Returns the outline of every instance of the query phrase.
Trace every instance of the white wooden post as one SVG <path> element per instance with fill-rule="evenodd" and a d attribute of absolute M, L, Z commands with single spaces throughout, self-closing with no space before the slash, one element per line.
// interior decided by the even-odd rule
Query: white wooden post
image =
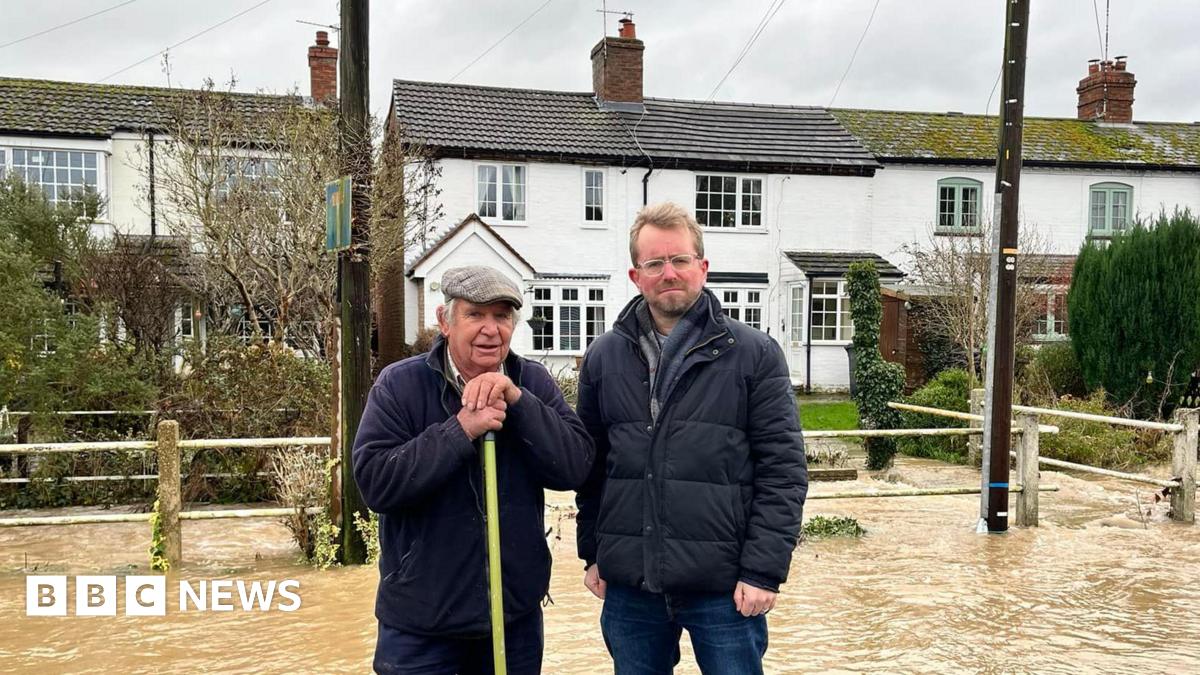
<path fill-rule="evenodd" d="M 180 565 L 182 558 L 181 552 L 182 548 L 180 515 L 181 505 L 181 462 L 179 444 L 179 422 L 172 420 L 159 421 L 157 426 L 156 451 L 159 477 L 157 490 L 163 538 L 164 554 L 172 569 L 176 569 Z"/>
<path fill-rule="evenodd" d="M 973 435 L 968 438 L 968 456 L 969 464 L 977 467 L 981 465 L 982 439 L 982 435 Z M 970 403 L 969 410 L 971 414 L 978 415 L 983 415 L 983 411 L 985 396 L 984 389 L 980 388 L 978 389 L 972 389 L 970 393 Z"/>
<path fill-rule="evenodd" d="M 1039 522 L 1039 447 L 1040 443 L 1038 419 L 1037 414 L 1027 413 L 1019 413 L 1015 419 L 1015 427 L 1021 430 L 1017 442 L 1017 473 L 1023 490 L 1016 494 L 1016 526 L 1021 527 L 1037 527 Z"/>
<path fill-rule="evenodd" d="M 1177 409 L 1174 414 L 1175 422 L 1184 426 L 1184 431 L 1175 432 L 1172 468 L 1172 475 L 1180 481 L 1181 485 L 1171 490 L 1171 516 L 1173 520 L 1189 523 L 1195 523 L 1196 472 L 1198 444 L 1198 430 L 1200 430 L 1200 409 Z"/>

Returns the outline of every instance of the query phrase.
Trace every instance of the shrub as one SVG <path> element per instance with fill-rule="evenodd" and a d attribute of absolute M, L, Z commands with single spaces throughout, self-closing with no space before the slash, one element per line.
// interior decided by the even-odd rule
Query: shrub
<path fill-rule="evenodd" d="M 1041 434 L 1039 440 L 1039 452 L 1041 456 L 1106 468 L 1128 469 L 1152 462 L 1169 461 L 1172 450 L 1172 439 L 1161 432 L 1118 427 L 1107 424 L 1067 418 L 1054 418 L 1053 423 L 1061 429 L 1059 434 Z M 1037 400 L 1035 405 L 1108 416 L 1129 417 L 1129 408 L 1119 408 L 1108 401 L 1105 392 L 1100 390 L 1083 399 L 1067 398 Z"/>
<path fill-rule="evenodd" d="M 567 403 L 573 409 L 577 407 L 579 385 L 577 372 L 565 365 L 552 371 L 552 375 L 557 385 L 562 392 Z"/>
<path fill-rule="evenodd" d="M 332 427 L 330 369 L 327 361 L 302 357 L 278 344 L 246 346 L 236 339 L 210 335 L 205 351 L 197 348 L 185 355 L 185 375 L 174 380 L 160 411 L 162 416 L 178 420 L 184 438 L 214 438 L 328 436 Z M 256 475 L 269 469 L 270 452 L 259 449 L 206 449 L 184 454 L 183 463 L 189 476 L 184 487 L 184 501 L 203 499 L 218 501 L 258 501 L 269 497 L 269 486 Z M 233 473 L 234 478 L 214 479 L 203 478 L 203 473 Z"/>
<path fill-rule="evenodd" d="M 326 519 L 329 496 L 329 473 L 332 462 L 311 448 L 287 448 L 274 453 L 271 464 L 271 471 L 276 497 L 280 504 L 294 510 L 282 520 L 307 560 L 312 560 L 316 552 L 320 519 Z M 324 509 L 321 513 L 314 514 L 304 511 L 310 507 L 320 507 Z"/>
<path fill-rule="evenodd" d="M 846 276 L 854 330 L 855 368 L 853 374 L 856 384 L 855 401 L 859 409 L 860 425 L 863 429 L 895 429 L 899 421 L 897 413 L 886 404 L 901 397 L 905 380 L 903 367 L 884 360 L 879 350 L 880 323 L 882 316 L 881 294 L 877 271 L 872 262 L 851 263 Z M 890 465 L 896 450 L 895 438 L 866 438 L 867 469 L 879 470 Z"/>
<path fill-rule="evenodd" d="M 432 348 L 434 342 L 440 334 L 440 330 L 435 326 L 427 326 L 419 331 L 412 345 L 411 353 L 414 355 L 428 353 Z"/>
<path fill-rule="evenodd" d="M 1200 222 L 1188 210 L 1174 212 L 1170 217 L 1163 211 L 1149 227 L 1142 223 L 1104 245 L 1089 241 L 1079 252 L 1068 297 L 1071 342 L 1088 389 L 1104 388 L 1118 401 L 1130 401 L 1136 414 L 1146 417 L 1163 414 L 1168 406 L 1161 405 L 1181 393 L 1191 372 L 1200 364 L 1200 241 Z"/>
<path fill-rule="evenodd" d="M 1033 394 L 1053 398 L 1064 396 L 1083 397 L 1087 392 L 1074 350 L 1069 342 L 1056 342 L 1041 346 L 1020 379 L 1027 390 Z"/>
<path fill-rule="evenodd" d="M 972 385 L 970 375 L 963 369 L 949 369 L 941 372 L 931 381 L 908 397 L 907 402 L 911 404 L 964 412 L 969 412 L 969 398 Z M 965 462 L 967 455 L 967 436 L 929 436 L 925 437 L 907 437 L 899 439 L 899 450 L 905 454 L 959 463 Z M 920 413 L 904 412 L 902 418 L 904 428 L 939 428 L 968 426 L 966 422 L 950 418 Z"/>
<path fill-rule="evenodd" d="M 827 517 L 818 515 L 807 520 L 802 527 L 801 540 L 834 537 L 860 537 L 866 534 L 866 530 L 860 525 L 856 519 L 849 517 Z"/>

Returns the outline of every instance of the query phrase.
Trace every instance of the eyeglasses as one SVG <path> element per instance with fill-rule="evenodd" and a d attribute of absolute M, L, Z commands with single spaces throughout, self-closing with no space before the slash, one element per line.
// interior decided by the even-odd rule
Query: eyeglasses
<path fill-rule="evenodd" d="M 676 272 L 687 272 L 700 257 L 690 254 L 681 254 L 664 259 L 653 259 L 644 261 L 636 266 L 639 269 L 646 275 L 652 277 L 661 276 L 664 272 L 668 261 Z"/>

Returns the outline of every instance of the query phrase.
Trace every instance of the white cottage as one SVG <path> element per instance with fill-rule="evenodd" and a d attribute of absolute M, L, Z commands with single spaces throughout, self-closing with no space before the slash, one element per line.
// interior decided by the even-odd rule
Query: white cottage
<path fill-rule="evenodd" d="M 424 144 L 438 161 L 445 219 L 434 228 L 443 234 L 407 268 L 407 334 L 434 323 L 441 271 L 455 265 L 479 263 L 500 267 L 525 289 L 528 310 L 513 340 L 516 350 L 559 367 L 573 365 L 636 291 L 629 279 L 628 229 L 643 204 L 669 200 L 690 207 L 705 231 L 710 285 L 731 315 L 774 336 L 786 350 L 794 383 L 814 389 L 842 389 L 848 385 L 847 345 L 852 333 L 843 275 L 851 261 L 874 260 L 886 285 L 898 285 L 908 262 L 902 247 L 934 237 L 979 236 L 991 213 L 997 128 L 996 117 L 677 100 L 642 95 L 644 42 L 636 38 L 633 22 L 623 19 L 619 37 L 606 37 L 591 49 L 592 91 L 565 92 L 395 80 L 388 130 Z M 1133 76 L 1122 61 L 1093 64 L 1078 88 L 1078 119 L 1031 118 L 1026 122 L 1022 220 L 1037 227 L 1049 244 L 1046 306 L 1039 328 L 1042 339 L 1062 339 L 1067 331 L 1063 279 L 1081 242 L 1111 236 L 1161 208 L 1200 207 L 1200 126 L 1132 121 Z"/>
<path fill-rule="evenodd" d="M 437 158 L 446 221 L 435 227 L 444 234 L 408 266 L 408 334 L 434 323 L 436 306 L 441 303 L 440 274 L 449 266 L 487 263 L 505 271 L 525 289 L 528 310 L 513 340 L 516 350 L 557 367 L 573 365 L 637 290 L 629 280 L 628 228 L 643 204 L 668 200 L 692 207 L 705 232 L 706 253 L 711 262 L 709 284 L 730 315 L 778 338 L 787 350 L 795 382 L 828 388 L 843 388 L 849 382 L 845 351 L 850 336 L 842 276 L 852 260 L 873 259 L 890 278 L 898 281 L 902 273 L 869 245 L 869 189 L 879 162 L 826 110 L 814 107 L 713 103 L 642 97 L 641 84 L 642 42 L 634 37 L 632 23 L 624 21 L 621 37 L 604 39 L 593 51 L 594 91 L 556 92 L 396 80 L 389 128 L 424 144 Z"/>

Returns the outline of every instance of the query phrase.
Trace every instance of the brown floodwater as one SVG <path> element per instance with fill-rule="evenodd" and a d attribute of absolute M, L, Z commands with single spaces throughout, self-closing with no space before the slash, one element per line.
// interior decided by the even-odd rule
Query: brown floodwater
<path fill-rule="evenodd" d="M 796 550 L 789 581 L 771 618 L 767 672 L 1044 673 L 1200 673 L 1200 529 L 1166 521 L 1164 504 L 1151 505 L 1151 489 L 1117 481 L 1043 472 L 1043 484 L 1059 484 L 1061 491 L 1041 495 L 1042 527 L 997 535 L 975 534 L 978 496 L 811 501 L 806 515 L 853 515 L 869 532 L 864 538 L 809 541 Z M 299 580 L 303 606 L 295 612 L 179 612 L 174 590 L 170 590 L 167 616 L 25 617 L 26 574 L 145 574 L 148 526 L 143 523 L 0 529 L 0 671 L 95 673 L 156 672 L 364 672 L 370 669 L 375 633 L 372 605 L 378 574 L 372 567 L 318 571 L 300 564 L 285 527 L 271 520 L 184 522 L 184 568 L 172 574 L 169 590 L 181 579 Z M 574 522 L 568 509 L 570 495 L 554 494 L 547 521 L 555 526 L 552 605 L 546 608 L 546 673 L 612 672 L 598 628 L 600 605 L 583 587 L 581 565 L 574 557 Z M 934 462 L 901 458 L 889 479 L 899 486 L 978 485 L 978 472 Z M 813 492 L 892 485 L 869 477 L 854 483 L 816 484 Z M 685 636 L 680 672 L 698 672 Z"/>

